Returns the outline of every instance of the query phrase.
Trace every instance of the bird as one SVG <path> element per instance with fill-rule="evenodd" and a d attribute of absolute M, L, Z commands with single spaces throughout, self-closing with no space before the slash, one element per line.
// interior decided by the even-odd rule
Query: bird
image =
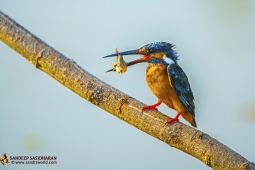
<path fill-rule="evenodd" d="M 146 69 L 146 81 L 149 88 L 154 94 L 157 97 L 158 101 L 156 104 L 144 106 L 143 110 L 151 109 L 158 110 L 157 108 L 162 102 L 168 106 L 168 107 L 177 111 L 177 115 L 173 118 L 169 118 L 166 123 L 166 125 L 179 120 L 180 115 L 181 116 L 194 127 L 197 127 L 195 119 L 195 108 L 194 97 L 188 78 L 182 68 L 178 64 L 179 55 L 175 49 L 175 45 L 165 42 L 160 41 L 147 44 L 135 50 L 126 51 L 113 54 L 105 56 L 103 58 L 111 57 L 119 55 L 142 55 L 142 57 L 138 59 L 132 61 L 127 64 L 129 66 L 145 62 L 149 63 Z"/>

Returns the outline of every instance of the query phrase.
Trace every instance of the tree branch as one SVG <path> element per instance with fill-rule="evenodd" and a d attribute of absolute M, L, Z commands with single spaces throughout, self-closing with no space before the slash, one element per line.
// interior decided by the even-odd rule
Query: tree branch
<path fill-rule="evenodd" d="M 200 131 L 178 122 L 165 126 L 165 122 L 169 119 L 169 117 L 157 111 L 152 110 L 148 111 L 141 111 L 144 104 L 103 82 L 92 75 L 76 64 L 73 60 L 69 59 L 48 45 L 0 11 L 0 39 L 20 54 L 26 59 L 35 65 L 39 69 L 43 71 L 74 92 L 83 98 L 137 128 L 169 145 L 195 157 L 214 169 L 250 169 L 255 170 L 255 165 L 240 155 L 210 136 Z"/>

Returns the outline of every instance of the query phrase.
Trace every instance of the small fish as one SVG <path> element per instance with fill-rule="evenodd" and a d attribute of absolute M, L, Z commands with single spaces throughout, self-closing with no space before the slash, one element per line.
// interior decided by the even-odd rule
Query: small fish
<path fill-rule="evenodd" d="M 122 55 L 118 55 L 116 58 L 116 62 L 113 64 L 113 68 L 105 72 L 107 72 L 114 71 L 118 73 L 118 74 L 122 74 L 126 72 L 127 71 L 127 67 L 128 67 L 127 63 L 124 59 Z M 118 48 L 116 48 L 116 54 L 118 54 Z"/>
<path fill-rule="evenodd" d="M 4 165 L 6 163 L 8 163 L 8 159 L 7 158 L 6 153 L 4 154 L 3 155 L 0 159 L 0 162 Z"/>

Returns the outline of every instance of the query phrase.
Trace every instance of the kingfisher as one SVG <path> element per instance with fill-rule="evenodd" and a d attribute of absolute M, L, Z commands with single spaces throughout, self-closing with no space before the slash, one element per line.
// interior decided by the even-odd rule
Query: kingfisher
<path fill-rule="evenodd" d="M 177 115 L 173 118 L 169 118 L 165 124 L 169 124 L 175 121 L 179 121 L 180 114 L 187 122 L 189 122 L 193 127 L 197 127 L 195 119 L 195 110 L 194 97 L 189 83 L 188 78 L 182 68 L 178 65 L 177 61 L 179 57 L 178 53 L 174 50 L 175 46 L 169 43 L 165 42 L 155 42 L 144 45 L 140 48 L 133 50 L 117 53 L 105 56 L 104 58 L 109 57 L 120 55 L 142 55 L 142 57 L 138 59 L 132 61 L 128 63 L 128 66 L 134 65 L 140 63 L 147 62 L 148 64 L 146 71 L 146 80 L 147 84 L 150 89 L 158 99 L 158 101 L 156 104 L 144 106 L 143 110 L 151 109 L 158 110 L 157 108 L 162 102 L 171 108 L 177 111 Z"/>

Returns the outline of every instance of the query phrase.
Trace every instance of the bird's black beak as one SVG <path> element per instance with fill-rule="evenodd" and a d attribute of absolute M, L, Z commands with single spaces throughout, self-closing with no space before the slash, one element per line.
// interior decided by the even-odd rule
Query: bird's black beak
<path fill-rule="evenodd" d="M 138 52 L 140 51 L 136 50 L 129 50 L 131 51 L 119 52 L 121 53 L 116 53 L 102 57 L 104 58 L 111 57 L 119 55 L 129 55 L 142 54 Z"/>

